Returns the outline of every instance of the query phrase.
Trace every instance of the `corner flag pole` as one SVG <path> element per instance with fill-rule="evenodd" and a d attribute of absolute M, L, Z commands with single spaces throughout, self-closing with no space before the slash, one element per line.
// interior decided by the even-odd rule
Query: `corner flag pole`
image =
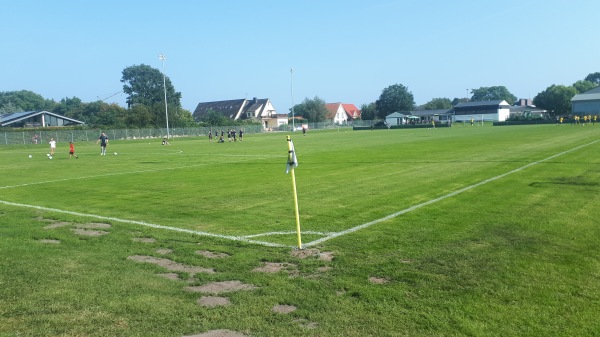
<path fill-rule="evenodd" d="M 302 249 L 301 233 L 300 224 L 298 203 L 296 185 L 295 172 L 294 168 L 298 166 L 298 162 L 297 160 L 293 143 L 289 135 L 287 136 L 288 146 L 288 158 L 287 162 L 286 173 L 291 171 L 293 191 L 295 214 L 296 226 L 297 230 L 298 248 Z"/>

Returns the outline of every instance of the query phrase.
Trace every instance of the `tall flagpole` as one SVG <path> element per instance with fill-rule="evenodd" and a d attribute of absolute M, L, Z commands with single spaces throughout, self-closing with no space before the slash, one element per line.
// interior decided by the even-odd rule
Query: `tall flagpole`
<path fill-rule="evenodd" d="M 288 166 L 291 172 L 292 180 L 293 191 L 295 214 L 296 226 L 297 232 L 298 248 L 302 250 L 301 230 L 300 226 L 299 211 L 297 193 L 296 185 L 295 172 L 294 167 L 297 166 L 297 160 L 295 154 L 295 150 L 293 144 L 289 135 L 287 136 L 288 146 Z"/>
<path fill-rule="evenodd" d="M 291 110 L 292 114 L 292 130 L 294 133 L 295 129 L 295 124 L 294 107 L 293 88 L 293 76 L 294 68 L 290 68 L 291 80 L 291 100 L 292 106 Z"/>
<path fill-rule="evenodd" d="M 164 91 L 165 109 L 166 123 L 167 139 L 171 138 L 170 137 L 169 127 L 168 114 L 167 96 L 166 81 L 166 76 L 164 70 L 164 62 L 166 58 L 163 54 L 160 54 L 158 59 L 162 61 L 163 82 Z"/>

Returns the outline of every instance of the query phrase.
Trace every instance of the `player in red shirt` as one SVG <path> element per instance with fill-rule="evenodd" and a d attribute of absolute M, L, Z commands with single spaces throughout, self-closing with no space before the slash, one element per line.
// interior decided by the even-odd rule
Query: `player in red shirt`
<path fill-rule="evenodd" d="M 73 155 L 77 160 L 78 158 L 78 157 L 75 153 L 74 146 L 73 142 L 69 142 L 69 160 Z"/>

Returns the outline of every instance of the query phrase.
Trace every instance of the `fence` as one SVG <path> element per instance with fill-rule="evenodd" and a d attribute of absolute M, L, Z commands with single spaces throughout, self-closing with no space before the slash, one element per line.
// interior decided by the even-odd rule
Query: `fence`
<path fill-rule="evenodd" d="M 96 141 L 101 133 L 105 132 L 109 139 L 114 140 L 124 140 L 162 138 L 167 136 L 166 128 L 122 129 L 86 129 L 82 130 L 68 129 L 46 129 L 42 130 L 36 129 L 15 129 L 5 128 L 0 131 L 0 145 L 35 144 L 47 144 L 51 137 L 58 142 L 77 142 Z M 291 124 L 268 130 L 265 130 L 262 125 L 256 125 L 203 127 L 169 128 L 169 136 L 173 138 L 186 137 L 207 137 L 210 130 L 214 133 L 232 129 L 236 130 L 243 129 L 245 134 L 252 134 L 268 132 L 287 131 L 292 131 L 292 124 Z M 340 125 L 329 122 L 319 123 L 295 123 L 296 129 L 300 129 L 302 124 L 307 125 L 309 130 L 324 129 L 352 129 L 352 126 L 370 126 L 378 121 L 356 121 L 351 124 Z"/>

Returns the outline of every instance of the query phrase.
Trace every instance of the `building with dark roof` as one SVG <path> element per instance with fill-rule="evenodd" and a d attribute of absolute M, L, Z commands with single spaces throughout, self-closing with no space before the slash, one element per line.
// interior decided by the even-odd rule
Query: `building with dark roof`
<path fill-rule="evenodd" d="M 600 115 L 600 86 L 599 86 L 580 94 L 575 95 L 571 100 L 572 110 L 572 114 L 580 116 L 585 115 Z"/>
<path fill-rule="evenodd" d="M 497 100 L 493 101 L 484 101 L 462 102 L 454 106 L 453 111 L 455 121 L 470 121 L 471 119 L 475 120 L 496 121 L 506 121 L 510 114 L 510 105 L 504 100 Z"/>
<path fill-rule="evenodd" d="M 277 128 L 288 123 L 288 115 L 278 113 L 268 98 L 264 99 L 253 98 L 252 100 L 244 99 L 226 100 L 222 101 L 204 102 L 199 103 L 193 113 L 193 116 L 196 121 L 200 121 L 205 114 L 209 111 L 214 111 L 220 113 L 227 118 L 233 120 L 239 120 L 252 119 L 261 121 L 265 129 L 270 129 Z"/>
<path fill-rule="evenodd" d="M 40 110 L 36 111 L 18 112 L 0 115 L 0 126 L 17 127 L 44 127 L 59 126 L 57 127 L 66 126 L 81 125 L 85 122 L 57 114 L 49 111 Z"/>

